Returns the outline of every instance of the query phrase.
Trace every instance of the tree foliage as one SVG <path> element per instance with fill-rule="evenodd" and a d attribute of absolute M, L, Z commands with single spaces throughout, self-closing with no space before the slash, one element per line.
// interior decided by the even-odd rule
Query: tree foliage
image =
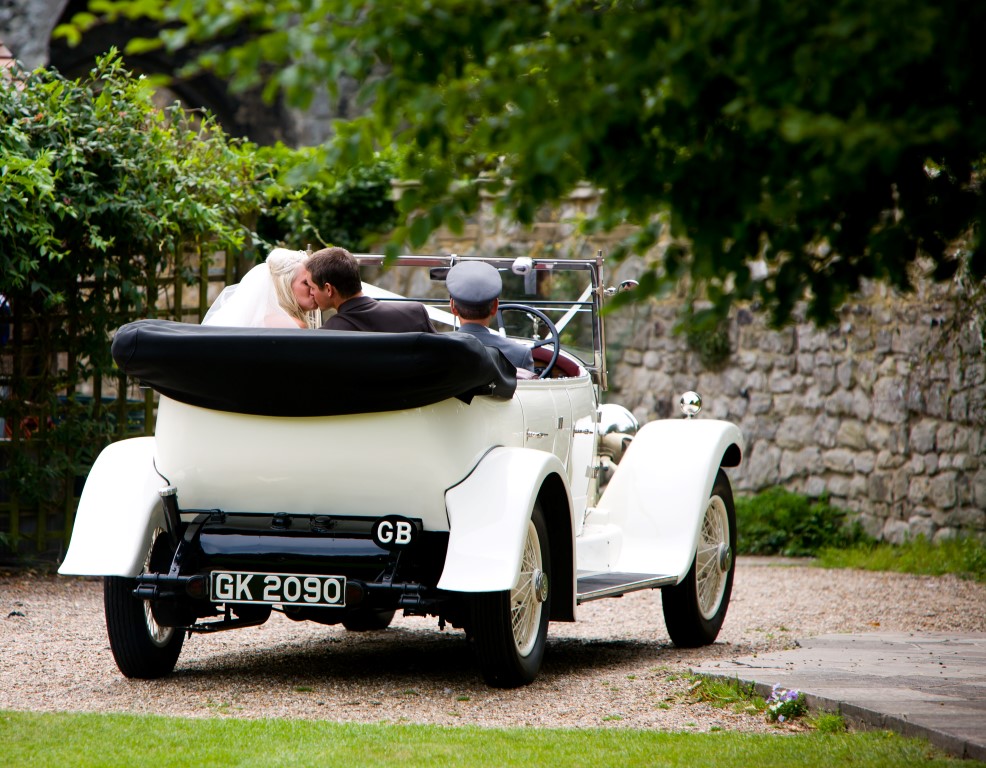
<path fill-rule="evenodd" d="M 356 166 L 343 173 L 337 173 L 320 148 L 305 148 L 293 149 L 279 144 L 272 147 L 256 147 L 257 154 L 269 167 L 278 169 L 266 193 L 271 203 L 257 222 L 257 235 L 265 241 L 294 243 L 297 247 L 335 245 L 357 252 L 366 250 L 396 223 L 396 206 L 392 198 L 392 181 L 395 171 L 395 158 L 375 156 L 369 163 Z"/>
<path fill-rule="evenodd" d="M 55 313 L 71 298 L 79 299 L 78 281 L 85 278 L 102 278 L 118 312 L 144 308 L 136 291 L 146 270 L 166 262 L 182 241 L 208 237 L 217 249 L 242 247 L 249 233 L 240 221 L 261 205 L 253 184 L 258 172 L 248 157 L 229 144 L 221 130 L 211 120 L 194 126 L 179 109 L 161 111 L 153 104 L 147 83 L 124 70 L 118 56 L 110 55 L 98 61 L 89 76 L 72 82 L 51 71 L 40 70 L 0 81 L 0 141 L 4 164 L 0 194 L 0 289 L 9 296 L 21 296 Z M 88 317 L 106 305 L 106 296 L 94 296 Z"/>
<path fill-rule="evenodd" d="M 338 127 L 335 157 L 353 159 L 393 142 L 408 150 L 404 172 L 421 185 L 402 199 L 403 222 L 394 237 L 418 247 L 441 223 L 456 227 L 476 206 L 480 189 L 502 192 L 501 208 L 523 223 L 583 181 L 605 190 L 602 207 L 584 226 L 589 232 L 627 222 L 640 227 L 620 252 L 648 253 L 665 225 L 672 239 L 645 282 L 655 292 L 688 274 L 722 312 L 736 298 L 758 299 L 780 323 L 806 295 L 811 317 L 824 322 L 865 277 L 908 288 L 918 254 L 929 256 L 935 278 L 945 279 L 966 263 L 977 280 L 986 275 L 986 256 L 978 227 L 986 211 L 977 175 L 986 144 L 986 49 L 976 41 L 986 22 L 986 5 L 955 0 L 691 0 L 681 3 L 623 0 L 404 0 L 389 2 L 354 0 L 120 0 L 99 0 L 91 7 L 111 17 L 138 13 L 168 23 L 161 42 L 135 41 L 134 48 L 218 41 L 200 61 L 242 87 L 263 81 L 261 63 L 275 65 L 266 88 L 304 106 L 314 89 L 350 75 L 362 83 L 368 116 Z"/>

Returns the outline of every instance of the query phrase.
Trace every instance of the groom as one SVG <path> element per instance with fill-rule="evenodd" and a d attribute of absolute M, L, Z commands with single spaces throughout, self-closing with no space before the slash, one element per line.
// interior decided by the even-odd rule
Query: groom
<path fill-rule="evenodd" d="M 322 328 L 332 330 L 385 332 L 436 332 L 424 306 L 417 302 L 381 302 L 364 295 L 357 261 L 348 250 L 340 247 L 331 247 L 317 251 L 305 262 L 313 297 L 320 310 L 336 309 L 336 313 L 323 323 Z"/>

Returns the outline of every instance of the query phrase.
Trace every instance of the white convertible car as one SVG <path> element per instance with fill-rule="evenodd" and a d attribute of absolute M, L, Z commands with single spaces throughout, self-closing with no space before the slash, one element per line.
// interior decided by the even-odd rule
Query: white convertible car
<path fill-rule="evenodd" d="M 155 435 L 114 442 L 100 454 L 87 479 L 62 574 L 104 576 L 107 631 L 118 668 L 129 678 L 158 678 L 174 670 L 186 636 L 262 624 L 275 610 L 292 619 L 342 625 L 349 631 L 385 630 L 397 610 L 463 628 L 487 683 L 508 688 L 532 682 L 541 667 L 550 621 L 577 621 L 580 604 L 660 587 L 665 624 L 675 645 L 696 646 L 714 642 L 728 608 L 734 572 L 735 516 L 727 468 L 739 465 L 744 443 L 735 424 L 697 417 L 702 402 L 694 392 L 681 396 L 685 417 L 639 424 L 625 408 L 599 402 L 607 383 L 601 302 L 616 289 L 602 285 L 602 259 L 490 259 L 505 283 L 502 323 L 516 340 L 533 347 L 539 378 L 521 379 L 500 352 L 461 332 L 392 334 L 209 327 L 154 320 L 140 321 L 121 327 L 112 344 L 113 357 L 124 372 L 160 394 Z M 414 284 L 439 289 L 454 257 L 401 257 L 391 270 L 416 269 Z M 437 309 L 448 294 L 430 302 L 438 321 L 450 319 Z M 383 262 L 380 256 L 360 256 L 365 269 Z M 384 299 L 403 300 L 397 293 L 379 292 Z"/>

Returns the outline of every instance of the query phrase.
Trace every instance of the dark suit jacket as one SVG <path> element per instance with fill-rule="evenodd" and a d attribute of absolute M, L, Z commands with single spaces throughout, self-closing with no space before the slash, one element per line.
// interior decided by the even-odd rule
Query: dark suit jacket
<path fill-rule="evenodd" d="M 322 328 L 332 330 L 382 332 L 436 332 L 424 306 L 416 302 L 381 302 L 367 296 L 359 296 L 348 300 L 339 307 L 338 312 L 323 323 Z"/>
<path fill-rule="evenodd" d="M 459 329 L 462 332 L 468 333 L 476 338 L 485 345 L 499 349 L 516 368 L 521 368 L 534 371 L 534 364 L 531 350 L 525 346 L 503 337 L 499 333 L 491 332 L 488 327 L 475 323 L 463 323 Z"/>

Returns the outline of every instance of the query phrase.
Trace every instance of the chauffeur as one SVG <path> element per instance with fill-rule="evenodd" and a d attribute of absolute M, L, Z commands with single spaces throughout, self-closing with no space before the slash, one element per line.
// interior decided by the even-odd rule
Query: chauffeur
<path fill-rule="evenodd" d="M 486 346 L 497 347 L 517 369 L 535 370 L 531 351 L 528 347 L 508 339 L 493 331 L 488 327 L 497 310 L 502 289 L 502 280 L 496 268 L 484 262 L 474 261 L 463 261 L 453 266 L 447 274 L 446 285 L 450 295 L 450 311 L 462 321 L 460 331 L 471 334 Z"/>

